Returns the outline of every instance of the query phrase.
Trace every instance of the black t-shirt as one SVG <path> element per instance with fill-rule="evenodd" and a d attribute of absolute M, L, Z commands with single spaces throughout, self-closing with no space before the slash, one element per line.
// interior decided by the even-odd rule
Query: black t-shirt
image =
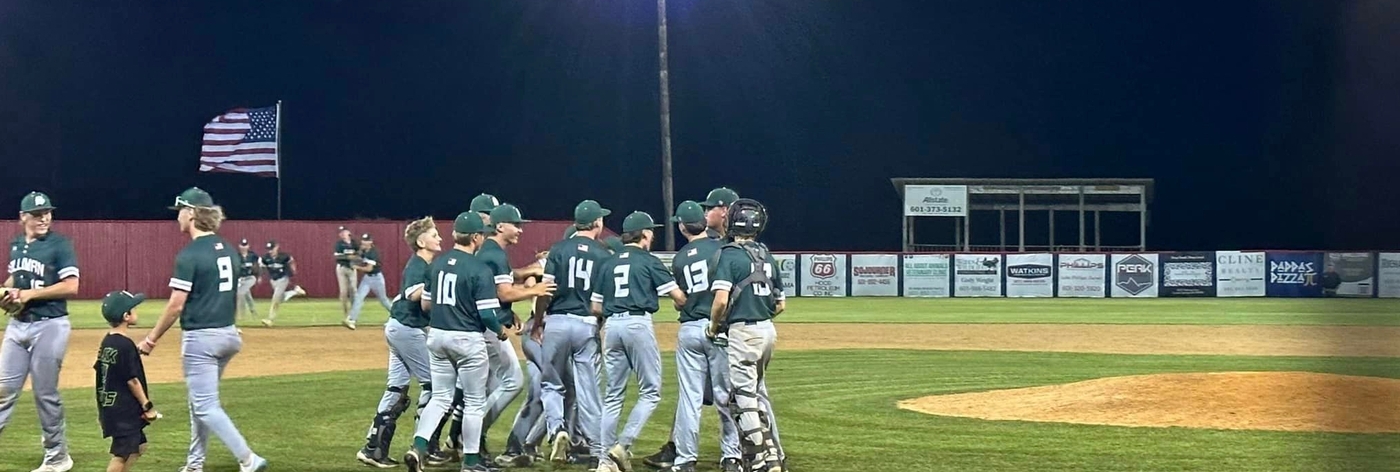
<path fill-rule="evenodd" d="M 110 333 L 103 340 L 94 367 L 96 374 L 96 396 L 100 420 L 104 437 L 108 437 L 134 433 L 143 429 L 147 424 L 142 417 L 143 409 L 132 393 L 127 383 L 131 378 L 137 378 L 149 395 L 143 364 L 135 344 L 131 339 L 122 334 Z"/>

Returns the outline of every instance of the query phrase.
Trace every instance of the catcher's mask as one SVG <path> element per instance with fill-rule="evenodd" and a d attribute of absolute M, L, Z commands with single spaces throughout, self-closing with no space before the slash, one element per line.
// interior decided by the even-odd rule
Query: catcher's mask
<path fill-rule="evenodd" d="M 768 217 L 766 210 L 762 204 L 752 199 L 742 198 L 737 200 L 729 206 L 727 216 L 727 234 L 731 236 L 757 238 L 767 225 Z"/>

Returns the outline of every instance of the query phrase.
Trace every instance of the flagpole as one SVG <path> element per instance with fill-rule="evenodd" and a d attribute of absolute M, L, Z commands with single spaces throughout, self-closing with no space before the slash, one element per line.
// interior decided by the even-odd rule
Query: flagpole
<path fill-rule="evenodd" d="M 282 220 L 282 196 L 281 167 L 282 161 L 281 152 L 282 143 L 280 138 L 282 101 L 280 99 L 276 105 L 276 128 L 275 132 L 276 152 L 276 169 L 277 191 L 277 219 Z"/>

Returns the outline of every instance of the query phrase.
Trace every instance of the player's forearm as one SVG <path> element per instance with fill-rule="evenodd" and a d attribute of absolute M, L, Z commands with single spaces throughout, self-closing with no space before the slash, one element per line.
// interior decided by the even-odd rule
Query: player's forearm
<path fill-rule="evenodd" d="M 516 302 L 525 300 L 533 296 L 526 287 L 509 284 L 499 284 L 497 288 L 498 299 L 504 303 Z"/>
<path fill-rule="evenodd" d="M 127 384 L 133 396 L 144 409 L 144 404 L 146 404 L 150 401 L 138 378 L 132 378 L 128 380 Z"/>
<path fill-rule="evenodd" d="M 687 297 L 683 291 L 678 288 L 671 290 L 668 295 L 674 302 L 678 306 L 684 305 L 687 301 Z"/>
<path fill-rule="evenodd" d="M 514 269 L 511 271 L 513 279 L 517 282 L 521 282 L 530 277 L 544 274 L 543 273 L 543 267 L 537 262 L 524 267 Z"/>
<path fill-rule="evenodd" d="M 720 325 L 727 317 L 727 312 L 729 307 L 728 300 L 728 291 L 721 290 L 715 292 L 715 298 L 712 305 L 711 312 L 711 324 Z"/>
<path fill-rule="evenodd" d="M 498 320 L 498 310 L 494 308 L 485 308 L 487 309 L 482 309 L 478 312 L 484 325 L 492 332 L 500 335 L 505 329 Z"/>
<path fill-rule="evenodd" d="M 591 302 L 589 308 L 590 312 L 593 316 L 597 316 L 601 317 L 603 314 L 603 304 L 599 302 Z"/>
<path fill-rule="evenodd" d="M 8 276 L 5 280 L 2 286 L 5 288 L 12 288 L 14 285 L 14 280 L 13 276 Z"/>
<path fill-rule="evenodd" d="M 184 302 L 187 296 L 186 292 L 174 291 L 165 308 L 151 332 L 147 334 L 147 339 L 153 343 L 160 340 L 163 336 L 173 325 L 182 313 L 184 306 Z"/>
<path fill-rule="evenodd" d="M 57 284 L 37 289 L 30 289 L 24 290 L 26 298 L 30 300 L 55 299 L 67 299 L 78 295 L 79 283 L 78 277 L 70 277 L 61 281 Z"/>

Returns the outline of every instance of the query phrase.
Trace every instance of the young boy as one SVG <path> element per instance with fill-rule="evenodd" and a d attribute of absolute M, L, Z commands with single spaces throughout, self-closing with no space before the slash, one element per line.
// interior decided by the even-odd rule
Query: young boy
<path fill-rule="evenodd" d="M 147 439 L 142 431 L 146 425 L 159 417 L 147 394 L 147 383 L 142 362 L 135 343 L 127 336 L 127 329 L 138 321 L 135 307 L 145 300 L 145 295 L 115 290 L 104 297 L 101 309 L 102 314 L 112 328 L 102 342 L 94 368 L 96 372 L 96 396 L 103 436 L 113 438 L 110 452 L 113 456 L 107 468 L 107 472 L 128 472 L 146 448 Z"/>

